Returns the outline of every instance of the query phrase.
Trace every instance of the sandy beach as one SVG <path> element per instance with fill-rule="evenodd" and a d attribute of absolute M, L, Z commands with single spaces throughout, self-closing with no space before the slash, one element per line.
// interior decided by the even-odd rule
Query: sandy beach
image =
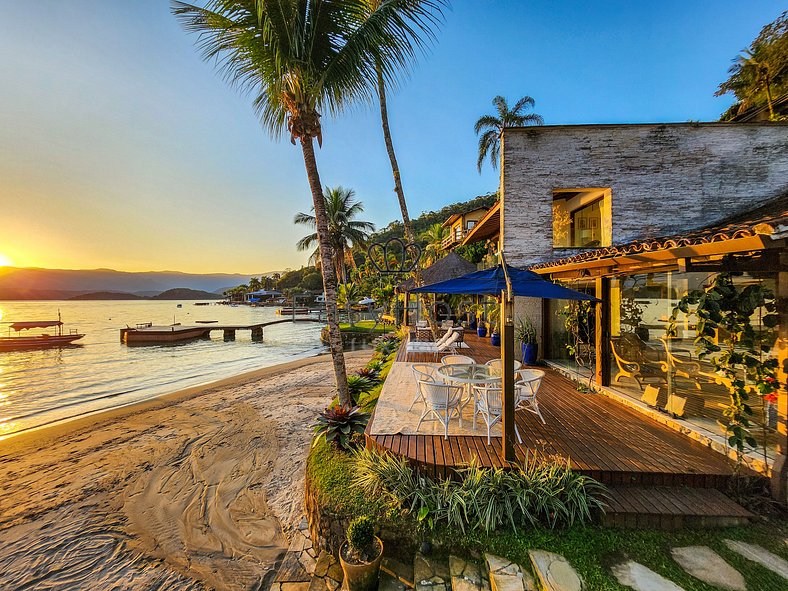
<path fill-rule="evenodd" d="M 303 490 L 303 466 L 311 438 L 310 424 L 332 395 L 333 373 L 330 358 L 324 355 L 268 368 L 211 384 L 24 434 L 0 442 L 0 589 L 169 589 L 215 589 L 220 590 L 265 589 L 274 566 L 287 547 L 288 530 L 300 521 Z M 370 351 L 346 352 L 349 369 L 360 367 L 369 357 Z"/>

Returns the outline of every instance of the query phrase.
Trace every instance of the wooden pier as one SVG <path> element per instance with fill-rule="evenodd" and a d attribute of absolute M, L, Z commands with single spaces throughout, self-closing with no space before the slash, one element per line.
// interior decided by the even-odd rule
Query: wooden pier
<path fill-rule="evenodd" d="M 212 324 L 188 325 L 178 324 L 159 326 L 149 323 L 139 324 L 135 327 L 120 328 L 120 341 L 126 345 L 149 344 L 168 344 L 210 337 L 212 331 L 223 331 L 224 341 L 235 341 L 237 331 L 250 331 L 252 340 L 258 342 L 264 339 L 264 328 L 271 325 L 296 322 L 321 322 L 320 318 L 297 318 L 295 319 L 285 319 L 261 323 L 247 324 Z"/>

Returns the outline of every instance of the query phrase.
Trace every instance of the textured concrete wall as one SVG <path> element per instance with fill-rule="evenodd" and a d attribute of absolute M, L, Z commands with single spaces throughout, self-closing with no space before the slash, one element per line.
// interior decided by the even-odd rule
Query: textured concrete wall
<path fill-rule="evenodd" d="M 562 188 L 610 187 L 612 191 L 612 238 L 615 245 L 637 239 L 673 235 L 719 222 L 732 214 L 748 210 L 788 190 L 788 124 L 712 124 L 549 126 L 507 130 L 503 142 L 502 185 L 503 189 L 503 246 L 510 264 L 519 266 L 573 255 L 577 249 L 552 249 L 552 190 Z"/>

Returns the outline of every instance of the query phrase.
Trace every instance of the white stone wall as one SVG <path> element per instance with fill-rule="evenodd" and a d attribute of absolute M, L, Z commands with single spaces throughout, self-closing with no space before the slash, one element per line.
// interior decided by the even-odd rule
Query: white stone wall
<path fill-rule="evenodd" d="M 559 188 L 610 187 L 612 191 L 612 238 L 615 245 L 638 239 L 671 235 L 713 224 L 733 214 L 748 210 L 788 190 L 788 124 L 753 124 L 707 123 L 692 124 L 548 126 L 512 129 L 505 132 L 503 143 L 502 183 L 503 194 L 502 233 L 504 250 L 511 265 L 521 266 L 572 255 L 577 249 L 552 249 L 552 191 Z"/>

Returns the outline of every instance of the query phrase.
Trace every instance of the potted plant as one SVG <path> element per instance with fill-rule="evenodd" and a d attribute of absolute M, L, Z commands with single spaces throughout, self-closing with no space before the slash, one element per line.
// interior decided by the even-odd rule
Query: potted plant
<path fill-rule="evenodd" d="M 480 304 L 475 304 L 470 307 L 470 311 L 474 317 L 474 322 L 476 325 L 476 330 L 477 334 L 480 338 L 484 338 L 487 334 L 487 330 L 486 325 L 482 318 L 484 311 L 484 307 Z"/>
<path fill-rule="evenodd" d="M 527 316 L 525 319 L 518 319 L 516 330 L 516 338 L 521 342 L 522 356 L 522 361 L 524 365 L 535 365 L 537 361 L 538 351 L 538 345 L 537 341 L 536 330 L 533 324 Z"/>
<path fill-rule="evenodd" d="M 495 305 L 488 314 L 491 333 L 490 341 L 492 346 L 500 346 L 501 342 L 499 323 L 500 317 L 500 308 Z"/>
<path fill-rule="evenodd" d="M 374 533 L 374 527 L 371 518 L 367 516 L 360 516 L 351 521 L 346 534 L 347 538 L 340 548 L 339 555 L 341 566 L 343 570 L 348 591 L 373 591 L 378 585 L 380 565 L 383 553 L 383 543 Z"/>

